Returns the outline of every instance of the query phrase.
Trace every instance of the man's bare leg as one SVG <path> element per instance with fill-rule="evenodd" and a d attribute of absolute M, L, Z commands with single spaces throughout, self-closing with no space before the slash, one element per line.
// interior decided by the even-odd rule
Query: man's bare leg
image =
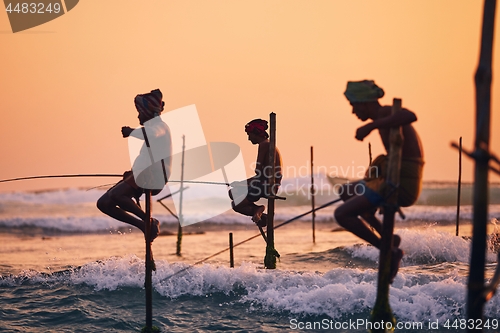
<path fill-rule="evenodd" d="M 382 232 L 382 222 L 378 219 L 375 217 L 374 213 L 369 212 L 371 213 L 366 213 L 361 215 L 362 219 L 365 221 L 376 230 L 381 236 Z M 397 248 L 400 246 L 401 238 L 399 235 L 395 234 L 393 236 L 393 247 Z"/>
<path fill-rule="evenodd" d="M 145 212 L 144 212 L 136 202 L 136 201 L 132 199 L 135 195 L 135 190 L 130 185 L 125 182 L 121 182 L 108 191 L 112 200 L 122 209 L 127 212 L 131 213 L 138 217 L 140 220 L 144 220 L 146 216 Z"/>
<path fill-rule="evenodd" d="M 398 247 L 394 247 L 392 250 L 391 259 L 391 263 L 390 272 L 391 270 L 390 279 L 390 283 L 392 284 L 398 272 L 401 261 L 404 254 L 404 252 L 400 249 Z"/>
<path fill-rule="evenodd" d="M 235 206 L 234 201 L 232 202 L 233 210 L 243 215 L 249 216 L 253 216 L 256 205 L 252 202 L 245 198 L 241 202 L 236 205 Z"/>
<path fill-rule="evenodd" d="M 134 191 L 132 187 L 124 182 L 121 182 L 104 194 L 97 202 L 98 209 L 107 215 L 115 219 L 137 227 L 144 232 L 145 230 L 143 219 L 145 218 L 145 214 L 135 202 L 133 201 Z M 137 218 L 128 213 L 129 212 L 140 218 Z"/>
<path fill-rule="evenodd" d="M 376 210 L 375 206 L 373 209 L 364 213 L 360 215 L 364 221 L 365 221 L 377 231 L 380 236 L 382 233 L 382 222 L 375 217 Z M 341 199 L 345 202 L 350 199 L 356 196 L 355 187 L 359 182 L 349 183 L 345 184 L 342 188 L 342 193 L 340 193 Z M 393 246 L 397 248 L 400 244 L 401 240 L 400 236 L 394 233 L 393 240 Z"/>
<path fill-rule="evenodd" d="M 264 216 L 265 207 L 261 205 L 262 206 L 258 206 L 254 203 L 245 198 L 239 204 L 235 205 L 233 200 L 233 203 L 232 201 L 233 210 L 234 210 L 239 213 L 248 216 L 252 216 L 252 221 L 258 225 L 261 220 Z M 268 223 L 265 221 L 261 221 L 263 222 Z M 230 197 L 232 198 L 231 194 Z"/>
<path fill-rule="evenodd" d="M 382 224 L 374 215 L 370 215 L 374 208 L 370 201 L 365 196 L 354 196 L 335 210 L 335 217 L 339 225 L 376 247 L 380 249 L 380 245 L 381 239 L 362 221 L 358 217 L 359 214 L 380 233 L 382 229 Z M 399 249 L 400 237 L 397 235 L 393 235 L 393 247 L 391 256 L 390 281 L 392 283 L 398 271 L 401 260 L 403 256 L 403 251 Z"/>
<path fill-rule="evenodd" d="M 399 269 L 400 263 L 404 254 L 404 253 L 399 247 L 401 242 L 401 238 L 398 234 L 394 234 L 392 240 L 393 243 L 391 256 L 390 283 L 392 283 Z M 372 212 L 362 214 L 362 218 L 368 223 L 381 235 L 382 231 L 382 223 L 376 218 Z"/>
<path fill-rule="evenodd" d="M 380 249 L 380 237 L 376 235 L 373 231 L 369 229 L 367 225 L 360 219 L 357 217 L 363 212 L 369 211 L 375 207 L 370 202 L 365 196 L 354 196 L 349 199 L 343 204 L 336 209 L 334 215 L 337 222 L 346 229 L 374 246 Z"/>

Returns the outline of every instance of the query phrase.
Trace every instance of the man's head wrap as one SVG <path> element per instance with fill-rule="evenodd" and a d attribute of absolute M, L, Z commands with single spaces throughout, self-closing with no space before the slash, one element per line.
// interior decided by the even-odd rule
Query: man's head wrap
<path fill-rule="evenodd" d="M 380 98 L 384 96 L 384 90 L 376 85 L 373 80 L 365 80 L 361 81 L 348 81 L 346 90 L 344 94 L 351 103 L 370 102 L 376 101 Z"/>
<path fill-rule="evenodd" d="M 266 120 L 258 119 L 254 119 L 245 125 L 245 132 L 250 133 L 254 133 L 254 134 L 268 138 L 269 136 L 266 131 L 268 128 L 268 123 Z"/>
<path fill-rule="evenodd" d="M 162 92 L 158 89 L 154 89 L 150 93 L 142 94 L 137 95 L 134 100 L 137 110 L 148 118 L 152 118 L 159 115 L 164 109 L 164 104 L 165 104 L 162 100 Z"/>

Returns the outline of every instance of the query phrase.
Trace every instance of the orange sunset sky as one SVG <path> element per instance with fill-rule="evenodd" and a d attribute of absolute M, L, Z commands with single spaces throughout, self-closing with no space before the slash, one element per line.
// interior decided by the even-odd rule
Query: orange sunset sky
<path fill-rule="evenodd" d="M 372 144 L 373 156 L 384 152 L 376 130 L 362 142 L 354 140 L 355 130 L 363 124 L 354 116 L 343 94 L 347 80 L 374 79 L 386 92 L 380 103 L 389 105 L 394 97 L 402 98 L 403 105 L 418 115 L 415 126 L 421 137 L 425 154 L 424 180 L 456 180 L 458 176 L 458 154 L 449 144 L 462 136 L 465 149 L 471 149 L 475 132 L 474 75 L 478 61 L 483 1 L 467 0 L 374 1 L 370 0 L 251 0 L 144 1 L 134 0 L 81 0 L 73 10 L 52 21 L 20 33 L 12 33 L 6 12 L 0 13 L 1 62 L 0 101 L 0 179 L 35 175 L 79 173 L 121 173 L 130 168 L 127 143 L 120 133 L 121 126 L 139 126 L 133 100 L 136 94 L 159 88 L 164 92 L 165 111 L 195 103 L 208 141 L 230 141 L 241 147 L 249 176 L 257 149 L 247 141 L 243 125 L 255 118 L 269 119 L 269 112 L 277 113 L 277 144 L 282 153 L 286 177 L 294 176 L 292 166 L 307 174 L 310 146 L 314 146 L 315 165 L 328 171 L 368 164 L 368 142 Z M 0 184 L 0 192 L 82 186 L 91 187 L 117 179 L 81 179 L 28 181 Z M 500 86 L 495 84 L 500 72 L 498 21 L 494 49 L 492 99 L 491 149 L 500 155 Z M 473 181 L 473 162 L 463 158 L 463 181 Z M 490 174 L 490 181 L 500 181 L 499 177 Z"/>

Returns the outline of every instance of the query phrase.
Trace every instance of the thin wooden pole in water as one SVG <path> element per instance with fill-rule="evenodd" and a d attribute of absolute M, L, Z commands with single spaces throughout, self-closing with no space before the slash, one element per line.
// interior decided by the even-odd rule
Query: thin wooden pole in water
<path fill-rule="evenodd" d="M 145 238 L 146 248 L 145 267 L 146 271 L 145 278 L 146 304 L 146 328 L 152 331 L 152 277 L 153 263 L 151 243 L 151 218 L 152 214 L 151 207 L 151 190 L 145 190 L 146 214 L 144 221 L 145 225 Z"/>
<path fill-rule="evenodd" d="M 462 137 L 460 137 L 459 144 L 459 164 L 458 179 L 457 200 L 457 204 L 456 225 L 456 236 L 459 236 L 459 224 L 460 210 L 461 190 L 461 184 L 462 164 Z"/>
<path fill-rule="evenodd" d="M 390 130 L 390 150 L 388 160 L 387 178 L 386 181 L 388 188 L 392 190 L 389 197 L 385 201 L 383 223 L 381 240 L 377 292 L 376 302 L 370 319 L 372 323 L 391 322 L 395 328 L 396 321 L 392 313 L 389 301 L 389 290 L 393 241 L 394 217 L 397 210 L 398 194 L 398 189 L 400 174 L 403 139 L 401 129 L 401 127 L 392 127 Z M 393 99 L 392 114 L 401 111 L 401 99 Z M 374 330 L 371 332 L 384 332 L 389 331 L 385 329 Z"/>
<path fill-rule="evenodd" d="M 183 193 L 184 171 L 184 166 L 185 144 L 185 135 L 182 136 L 183 142 L 182 150 L 181 169 L 181 181 L 180 185 L 179 204 L 179 210 L 178 219 L 179 221 L 177 237 L 176 254 L 177 256 L 181 256 L 182 231 L 182 224 L 183 218 L 182 213 Z"/>
<path fill-rule="evenodd" d="M 267 225 L 267 239 L 266 254 L 264 260 L 264 264 L 267 269 L 276 269 L 276 256 L 274 246 L 274 215 L 275 201 L 274 196 L 275 174 L 276 170 L 275 166 L 276 140 L 276 113 L 270 113 L 270 136 L 269 157 L 269 161 L 271 168 L 271 172 L 269 176 L 266 171 L 265 173 L 268 178 L 269 190 Z"/>
<path fill-rule="evenodd" d="M 218 255 L 229 250 L 229 247 L 224 249 L 203 259 L 198 261 L 193 264 L 182 269 L 166 277 L 165 279 L 168 279 L 185 271 Z M 277 225 L 274 229 L 277 229 L 299 219 L 313 212 L 309 211 L 304 213 L 303 213 Z M 316 212 L 327 207 L 342 200 L 339 198 L 334 200 L 320 206 L 315 209 Z M 234 248 L 247 242 L 260 236 L 260 234 L 256 234 L 256 235 L 234 244 L 233 248 Z"/>
<path fill-rule="evenodd" d="M 467 309 L 467 318 L 475 322 L 482 319 L 485 300 L 483 295 L 485 274 L 486 239 L 488 212 L 488 177 L 490 154 L 489 150 L 492 70 L 492 56 L 496 0 L 485 0 L 483 12 L 482 37 L 481 41 L 479 65 L 475 74 L 476 102 L 476 120 L 475 149 L 474 153 L 475 161 L 473 205 L 473 233 L 468 284 Z"/>
<path fill-rule="evenodd" d="M 370 168 L 372 164 L 372 155 L 371 144 L 369 141 L 368 145 L 369 155 L 369 159 L 368 170 L 372 170 Z M 375 230 L 373 226 L 370 226 L 370 229 L 373 231 L 371 232 L 375 232 Z"/>
<path fill-rule="evenodd" d="M 371 166 L 372 162 L 372 154 L 371 145 L 370 141 L 368 145 L 369 153 L 369 166 Z"/>
<path fill-rule="evenodd" d="M 315 188 L 314 183 L 313 162 L 313 146 L 311 146 L 310 149 L 310 155 L 311 159 L 310 163 L 311 173 L 311 203 L 313 212 L 312 215 L 312 231 L 313 243 L 315 243 L 315 219 L 316 215 L 314 210 L 315 208 Z"/>
<path fill-rule="evenodd" d="M 233 233 L 229 233 L 229 240 L 230 258 L 230 267 L 233 268 L 234 268 L 234 253 L 233 248 L 234 250 L 233 241 Z"/>

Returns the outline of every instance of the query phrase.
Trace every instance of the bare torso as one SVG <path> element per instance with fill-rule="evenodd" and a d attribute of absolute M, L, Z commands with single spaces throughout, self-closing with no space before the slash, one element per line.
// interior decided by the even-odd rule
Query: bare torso
<path fill-rule="evenodd" d="M 423 150 L 421 142 L 419 136 L 416 131 L 412 124 L 408 124 L 403 126 L 402 127 L 403 136 L 404 140 L 403 144 L 402 157 L 419 158 L 423 158 Z M 387 153 L 389 152 L 390 146 L 389 133 L 390 135 L 390 128 L 379 128 L 379 133 Z M 383 106 L 379 111 L 379 117 L 385 117 L 391 115 L 391 106 Z"/>
<path fill-rule="evenodd" d="M 257 176 L 263 176 L 265 177 L 261 179 L 263 180 L 268 176 L 272 175 L 272 167 L 269 159 L 269 155 L 270 141 L 266 140 L 260 143 L 259 143 L 257 160 L 256 163 L 256 167 L 255 171 Z M 282 164 L 280 152 L 276 146 L 275 167 L 275 182 L 280 183 L 282 178 L 281 169 Z"/>

